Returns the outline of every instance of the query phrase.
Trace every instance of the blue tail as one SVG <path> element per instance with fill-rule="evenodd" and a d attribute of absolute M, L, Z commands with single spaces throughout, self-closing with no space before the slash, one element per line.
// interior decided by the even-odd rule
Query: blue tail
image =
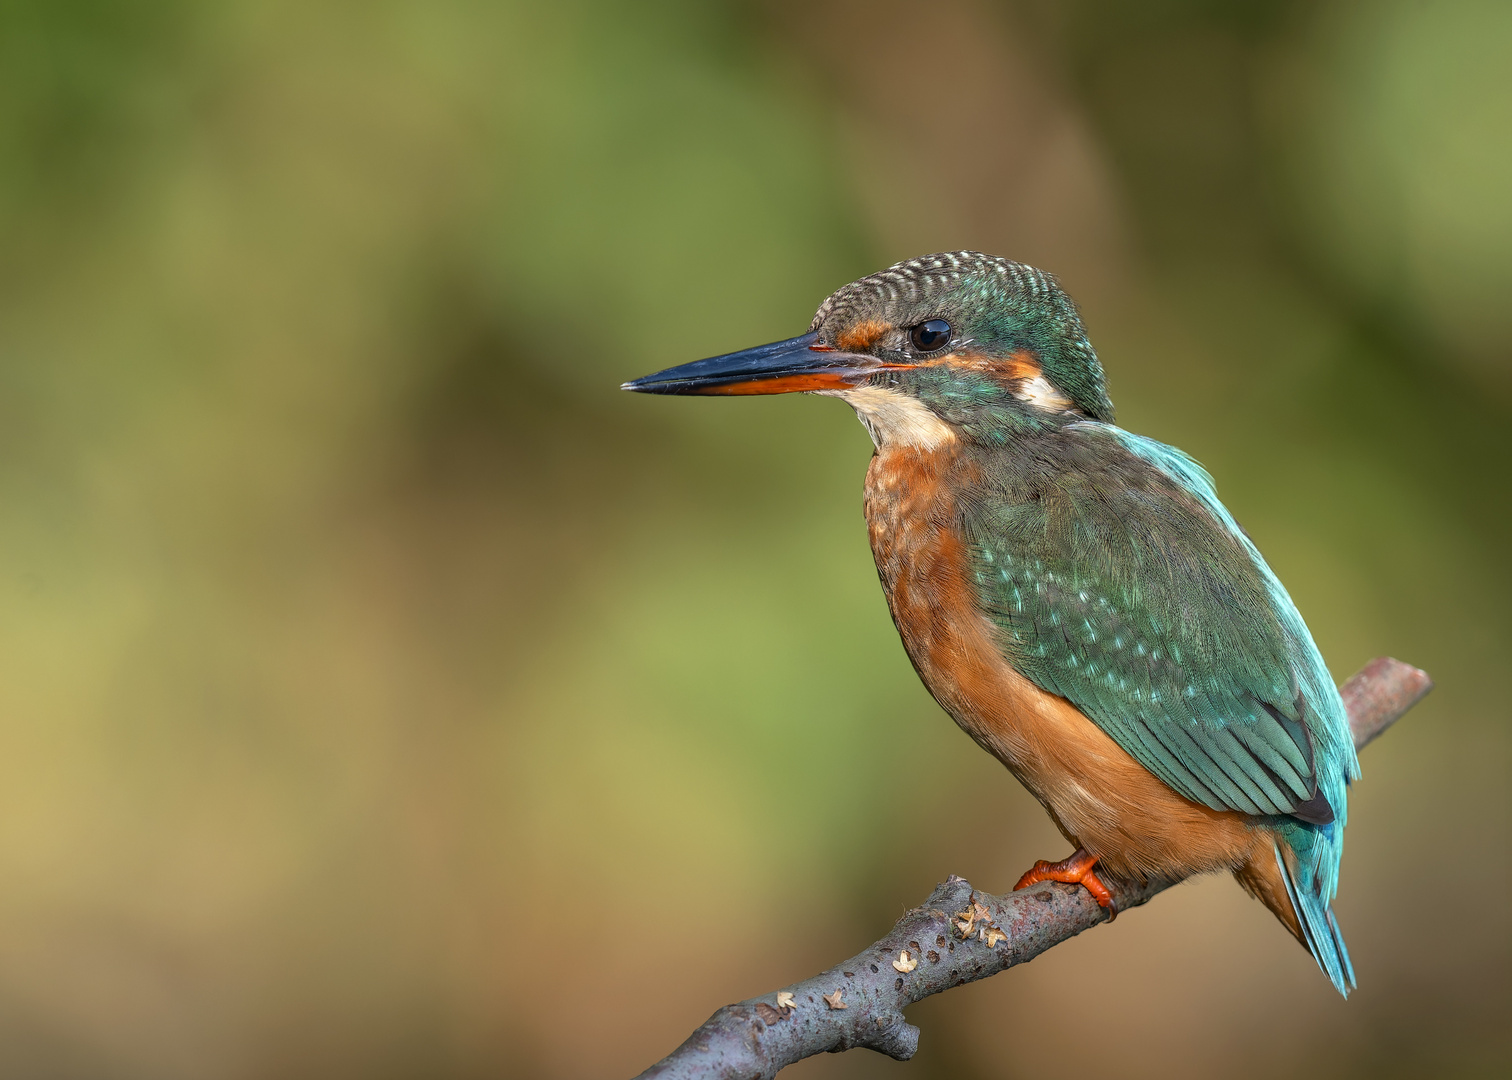
<path fill-rule="evenodd" d="M 1317 826 L 1299 822 L 1289 822 L 1280 829 L 1275 854 L 1288 895 L 1303 931 L 1305 943 L 1320 967 L 1344 997 L 1357 985 L 1348 951 L 1330 905 L 1336 889 L 1342 830 L 1335 824 Z"/>

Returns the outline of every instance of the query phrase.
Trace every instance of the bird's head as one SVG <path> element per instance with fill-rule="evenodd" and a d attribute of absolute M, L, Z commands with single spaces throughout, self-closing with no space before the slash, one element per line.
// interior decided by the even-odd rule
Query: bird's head
<path fill-rule="evenodd" d="M 626 390 L 661 394 L 742 395 L 806 391 L 842 397 L 854 406 L 878 444 L 934 445 L 954 437 L 989 442 L 1006 440 L 1014 431 L 1084 417 L 1111 422 L 1114 410 L 1106 394 L 1103 372 L 1073 303 L 1051 276 L 1039 270 L 988 254 L 963 251 L 914 258 L 842 287 L 821 304 L 808 333 L 795 338 L 675 367 L 623 384 Z"/>

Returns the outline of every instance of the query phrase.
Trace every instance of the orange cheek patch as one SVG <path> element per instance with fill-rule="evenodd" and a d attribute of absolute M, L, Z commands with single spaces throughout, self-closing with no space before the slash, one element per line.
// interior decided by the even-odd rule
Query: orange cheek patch
<path fill-rule="evenodd" d="M 1002 370 L 1004 375 L 1010 379 L 1033 380 L 1042 374 L 1043 368 L 1033 353 L 1026 351 L 1014 352 L 1004 363 Z"/>
<path fill-rule="evenodd" d="M 867 349 L 891 328 L 888 324 L 875 320 L 867 320 L 843 332 L 837 339 L 838 348 L 847 351 L 863 351 Z"/>
<path fill-rule="evenodd" d="M 1000 362 L 974 352 L 952 352 L 943 355 L 909 364 L 886 365 L 890 368 L 904 369 L 909 368 L 952 367 L 967 370 L 992 372 L 1000 369 Z"/>

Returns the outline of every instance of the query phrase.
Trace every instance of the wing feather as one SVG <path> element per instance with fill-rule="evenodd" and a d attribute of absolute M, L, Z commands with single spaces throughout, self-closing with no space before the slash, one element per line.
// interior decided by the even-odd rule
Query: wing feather
<path fill-rule="evenodd" d="M 1005 478 L 995 471 L 962 525 L 969 540 L 981 607 L 999 627 L 1006 657 L 1035 684 L 1069 699 L 1157 777 L 1186 797 L 1218 809 L 1325 821 L 1343 813 L 1343 782 L 1358 774 L 1340 700 L 1296 609 L 1253 546 L 1218 501 L 1206 473 L 1179 452 L 1104 424 L 1088 422 L 1058 432 L 1058 467 Z"/>

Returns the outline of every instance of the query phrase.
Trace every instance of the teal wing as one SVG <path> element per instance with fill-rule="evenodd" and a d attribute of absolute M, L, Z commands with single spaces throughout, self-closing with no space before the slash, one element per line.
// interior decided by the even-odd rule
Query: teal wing
<path fill-rule="evenodd" d="M 1319 826 L 1345 823 L 1345 785 L 1359 771 L 1341 700 L 1300 615 L 1260 555 L 1215 496 L 1210 478 L 1191 459 L 1169 447 L 1107 425 L 1089 422 L 1061 430 L 1042 484 L 1021 475 L 1004 479 L 978 499 L 965 525 L 980 606 L 999 628 L 1005 654 L 1017 669 L 1039 686 L 1067 698 L 1156 776 L 1183 796 L 1211 807 L 1259 815 L 1283 815 Z"/>

